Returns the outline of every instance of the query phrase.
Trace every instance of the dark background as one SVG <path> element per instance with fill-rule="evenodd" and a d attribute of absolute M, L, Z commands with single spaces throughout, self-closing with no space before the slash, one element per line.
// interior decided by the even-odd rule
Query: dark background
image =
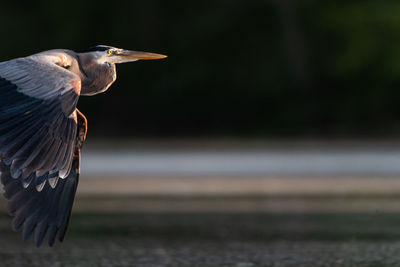
<path fill-rule="evenodd" d="M 236 137 L 317 136 L 400 136 L 399 112 L 400 64 L 400 1 L 288 0 L 263 1 L 225 0 L 203 1 L 171 0 L 121 1 L 73 1 L 57 1 L 3 2 L 0 13 L 1 23 L 0 61 L 55 48 L 81 49 L 98 44 L 105 44 L 129 49 L 156 52 L 169 55 L 168 60 L 140 62 L 118 66 L 118 80 L 106 94 L 81 99 L 79 107 L 88 117 L 90 137 L 232 136 Z"/>

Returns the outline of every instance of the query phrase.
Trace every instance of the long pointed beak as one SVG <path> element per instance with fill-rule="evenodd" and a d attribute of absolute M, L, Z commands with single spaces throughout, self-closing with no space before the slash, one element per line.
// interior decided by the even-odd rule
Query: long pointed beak
<path fill-rule="evenodd" d="M 116 53 L 116 54 L 111 57 L 115 59 L 115 63 L 122 63 L 135 61 L 140 60 L 153 60 L 166 58 L 167 56 L 165 55 L 153 53 L 136 51 L 125 50 L 121 50 Z"/>

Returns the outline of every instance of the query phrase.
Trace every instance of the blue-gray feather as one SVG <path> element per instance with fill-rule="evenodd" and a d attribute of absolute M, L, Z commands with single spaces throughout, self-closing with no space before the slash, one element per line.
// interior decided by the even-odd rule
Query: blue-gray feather
<path fill-rule="evenodd" d="M 74 199 L 79 178 L 79 175 L 76 170 L 78 162 L 74 162 L 75 165 L 68 177 L 59 180 L 56 187 L 53 189 L 49 183 L 45 183 L 41 191 L 36 190 L 36 183 L 30 183 L 27 188 L 22 187 L 19 181 L 13 178 L 10 173 L 9 167 L 0 161 L 1 172 L 0 177 L 5 189 L 5 196 L 8 200 L 8 212 L 15 217 L 12 223 L 13 230 L 18 231 L 22 226 L 24 240 L 28 240 L 33 233 L 35 245 L 40 246 L 47 235 L 49 245 L 53 245 L 57 237 L 61 242 L 64 238 L 65 234 L 68 225 Z M 45 181 L 43 177 L 39 177 Z"/>

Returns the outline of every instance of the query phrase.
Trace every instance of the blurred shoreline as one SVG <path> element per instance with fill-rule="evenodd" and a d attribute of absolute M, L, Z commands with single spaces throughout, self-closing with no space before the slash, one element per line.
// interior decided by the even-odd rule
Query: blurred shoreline
<path fill-rule="evenodd" d="M 387 177 L 383 179 L 376 177 L 303 177 L 299 179 L 295 177 L 202 177 L 165 177 L 137 176 L 111 176 L 99 177 L 95 176 L 81 175 L 79 189 L 79 193 L 87 195 L 152 196 L 210 197 L 221 196 L 225 197 L 270 196 L 340 196 L 344 197 L 351 196 L 388 196 L 400 195 L 400 180 L 396 177 Z"/>
<path fill-rule="evenodd" d="M 293 176 L 297 177 L 308 176 L 351 176 L 374 177 L 395 177 L 400 176 L 400 141 L 391 140 L 248 140 L 230 139 L 226 140 L 210 139 L 178 139 L 156 140 L 147 139 L 127 142 L 123 140 L 119 142 L 103 140 L 88 141 L 83 151 L 82 164 L 82 173 L 92 177 L 116 175 L 135 176 L 167 176 L 187 177 L 228 176 L 232 177 L 273 176 Z"/>
<path fill-rule="evenodd" d="M 279 212 L 365 212 L 369 213 L 382 212 L 400 212 L 400 142 L 373 140 L 368 141 L 336 140 L 332 141 L 284 140 L 277 141 L 253 140 L 248 141 L 234 140 L 142 140 L 128 142 L 89 140 L 83 152 L 81 173 L 74 212 L 103 212 L 108 213 L 129 212 L 169 213 L 178 212 L 237 212 L 241 213 L 258 212 L 274 213 Z M 7 205 L 2 199 L 0 206 Z"/>
<path fill-rule="evenodd" d="M 74 206 L 74 213 L 127 214 L 138 213 L 283 213 L 313 213 L 328 214 L 337 212 L 344 213 L 357 213 L 361 212 L 369 214 L 388 213 L 400 213 L 400 180 L 396 178 L 384 179 L 349 177 L 339 180 L 335 177 L 297 179 L 288 177 L 284 179 L 269 177 L 260 177 L 252 179 L 219 177 L 192 179 L 169 177 L 114 177 L 91 179 L 82 175 L 80 181 Z M 0 210 L 4 213 L 6 209 L 6 199 L 0 198 Z"/>

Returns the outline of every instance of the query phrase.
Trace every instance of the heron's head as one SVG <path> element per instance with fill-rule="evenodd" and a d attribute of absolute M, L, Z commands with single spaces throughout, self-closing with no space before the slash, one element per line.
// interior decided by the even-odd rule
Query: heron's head
<path fill-rule="evenodd" d="M 159 54 L 152 53 L 127 50 L 122 49 L 109 46 L 102 45 L 98 45 L 90 48 L 84 51 L 81 51 L 81 53 L 90 53 L 100 64 L 105 62 L 113 64 L 124 63 L 131 62 L 139 60 L 149 60 L 162 59 L 167 57 L 167 56 Z"/>

